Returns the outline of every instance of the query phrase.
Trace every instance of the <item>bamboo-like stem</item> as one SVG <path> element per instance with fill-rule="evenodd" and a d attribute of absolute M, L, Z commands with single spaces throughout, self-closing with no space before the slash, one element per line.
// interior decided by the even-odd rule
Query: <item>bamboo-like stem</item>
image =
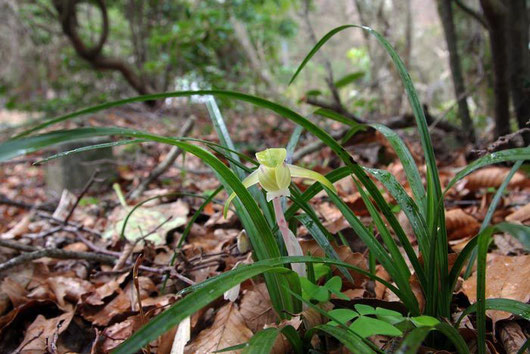
<path fill-rule="evenodd" d="M 281 198 L 274 198 L 273 203 L 276 219 L 279 229 L 281 233 L 289 256 L 303 256 L 303 252 L 301 247 L 298 241 L 293 233 L 289 229 L 282 209 L 281 202 Z M 307 277 L 306 271 L 305 264 L 301 263 L 292 263 L 291 266 L 293 270 L 300 276 Z"/>

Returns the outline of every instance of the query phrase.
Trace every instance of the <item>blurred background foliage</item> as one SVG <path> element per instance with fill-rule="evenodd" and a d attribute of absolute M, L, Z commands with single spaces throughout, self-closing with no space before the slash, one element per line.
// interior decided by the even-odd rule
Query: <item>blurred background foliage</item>
<path fill-rule="evenodd" d="M 301 100 L 308 104 L 299 108 L 306 113 L 323 106 L 369 121 L 404 115 L 409 110 L 400 81 L 389 59 L 380 47 L 361 30 L 353 30 L 332 39 L 292 86 L 287 85 L 290 76 L 305 55 L 326 32 L 341 24 L 356 23 L 367 24 L 387 37 L 403 59 L 430 114 L 442 121 L 486 134 L 501 135 L 517 127 L 516 120 L 510 123 L 506 116 L 507 104 L 495 94 L 500 90 L 489 39 L 498 32 L 528 28 L 528 0 L 478 0 L 246 0 L 19 0 L 0 0 L 0 103 L 4 108 L 54 114 L 105 101 L 142 93 L 204 88 L 224 88 L 256 94 L 284 103 L 295 104 Z M 488 5 L 499 2 L 508 11 L 515 2 L 523 10 L 524 19 L 505 17 L 504 30 L 491 20 Z M 518 84 L 511 83 L 514 100 L 519 97 L 513 87 L 520 85 L 518 93 L 526 92 L 524 107 L 528 107 L 528 66 L 515 69 L 522 73 Z M 87 49 L 93 49 L 98 53 L 82 53 L 72 44 L 76 41 L 63 20 L 73 17 L 75 34 Z M 512 115 L 525 116 L 516 109 L 522 105 L 513 103 Z M 75 10 L 70 14 L 63 8 L 69 3 L 74 3 Z M 528 42 L 528 30 L 520 43 Z M 105 17 L 108 21 L 108 31 L 104 29 Z"/>

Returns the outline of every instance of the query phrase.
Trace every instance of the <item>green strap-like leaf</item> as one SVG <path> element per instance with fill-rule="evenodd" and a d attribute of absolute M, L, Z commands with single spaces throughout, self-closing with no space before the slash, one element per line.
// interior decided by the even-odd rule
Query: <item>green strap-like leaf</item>
<path fill-rule="evenodd" d="M 408 181 L 415 199 L 420 206 L 419 210 L 425 211 L 426 205 L 426 198 L 425 191 L 419 171 L 411 153 L 404 142 L 396 132 L 381 124 L 372 124 L 370 125 L 385 136 L 391 144 L 394 150 L 403 166 Z"/>
<path fill-rule="evenodd" d="M 520 317 L 530 322 L 530 305 L 516 300 L 500 298 L 490 298 L 485 300 L 485 310 L 496 310 L 508 312 Z M 477 311 L 478 305 L 475 303 L 468 307 L 460 316 L 454 325 L 457 329 L 459 327 L 462 320 L 468 315 Z"/>
<path fill-rule="evenodd" d="M 486 287 L 486 264 L 487 252 L 493 232 L 493 228 L 488 228 L 479 234 L 477 248 L 478 246 L 477 261 L 477 282 L 476 287 L 477 313 L 477 328 L 478 332 L 477 345 L 479 354 L 486 354 L 486 309 L 485 305 Z"/>
<path fill-rule="evenodd" d="M 243 265 L 193 286 L 189 287 L 186 293 L 193 292 L 193 296 L 186 296 L 149 322 L 115 350 L 115 353 L 121 353 L 126 354 L 135 352 L 173 327 L 185 318 L 191 315 L 217 298 L 221 296 L 228 290 L 245 280 L 260 274 L 269 272 L 294 273 L 280 266 L 289 263 L 305 263 L 305 262 L 337 265 L 354 270 L 364 275 L 381 283 L 400 296 L 402 296 L 400 291 L 390 283 L 358 267 L 353 266 L 347 263 L 323 258 L 311 257 L 283 257 L 281 258 L 263 260 L 250 265 Z M 287 287 L 289 293 L 296 297 L 296 293 L 291 290 Z"/>
<path fill-rule="evenodd" d="M 420 327 L 414 329 L 409 333 L 405 337 L 398 348 L 394 353 L 397 354 L 416 354 L 419 348 L 423 342 L 426 337 L 433 329 L 432 327 Z"/>
<path fill-rule="evenodd" d="M 257 332 L 249 341 L 246 347 L 242 350 L 241 354 L 270 354 L 278 335 L 280 334 L 280 329 L 276 328 L 267 328 Z"/>
<path fill-rule="evenodd" d="M 416 298 L 413 294 L 409 283 L 409 279 L 404 276 L 403 275 L 402 271 L 397 269 L 398 266 L 374 236 L 362 223 L 347 205 L 335 194 L 328 190 L 326 190 L 331 200 L 338 208 L 359 237 L 391 276 L 398 286 L 400 290 L 404 292 L 405 297 L 401 299 L 413 315 L 419 315 L 419 307 Z"/>
<path fill-rule="evenodd" d="M 444 195 L 451 188 L 460 180 L 474 171 L 480 168 L 485 166 L 502 162 L 511 161 L 519 161 L 530 160 L 530 147 L 526 147 L 522 148 L 517 148 L 505 150 L 489 154 L 478 159 L 474 161 L 468 165 L 458 172 L 455 176 L 448 184 L 444 191 Z"/>
<path fill-rule="evenodd" d="M 296 218 L 306 227 L 313 238 L 322 249 L 327 257 L 333 259 L 341 260 L 339 256 L 331 244 L 328 238 L 329 236 L 327 231 L 315 215 L 311 213 L 307 214 L 301 214 Z M 344 276 L 354 284 L 354 280 L 351 275 L 347 270 L 340 266 L 339 269 Z"/>
<path fill-rule="evenodd" d="M 499 202 L 502 196 L 510 181 L 516 172 L 520 167 L 524 161 L 517 161 L 512 168 L 501 185 L 496 192 L 489 206 L 486 214 L 480 228 L 479 232 L 484 230 L 485 228 L 489 226 L 491 220 Z M 475 249 L 471 255 L 469 262 L 464 275 L 464 279 L 467 279 L 471 274 L 477 255 L 477 250 Z"/>
<path fill-rule="evenodd" d="M 450 325 L 444 322 L 440 322 L 435 328 L 442 333 L 452 342 L 456 349 L 458 353 L 463 354 L 470 354 L 469 349 L 464 339 L 457 330 Z"/>
<path fill-rule="evenodd" d="M 375 353 L 375 351 L 364 343 L 360 338 L 354 335 L 345 329 L 340 327 L 325 324 L 313 327 L 306 335 L 306 341 L 310 341 L 312 336 L 317 332 L 315 331 L 321 331 L 337 339 L 347 348 L 353 353 Z"/>

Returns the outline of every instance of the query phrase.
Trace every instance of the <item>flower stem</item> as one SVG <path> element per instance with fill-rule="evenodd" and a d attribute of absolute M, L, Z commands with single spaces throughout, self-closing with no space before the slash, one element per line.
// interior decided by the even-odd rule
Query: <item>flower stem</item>
<path fill-rule="evenodd" d="M 281 198 L 273 198 L 273 204 L 277 223 L 285 244 L 287 252 L 289 256 L 303 256 L 303 252 L 301 247 L 298 241 L 293 233 L 289 229 L 282 209 L 281 202 Z M 301 263 L 294 263 L 290 265 L 294 271 L 300 276 L 306 277 L 306 271 L 305 264 Z"/>

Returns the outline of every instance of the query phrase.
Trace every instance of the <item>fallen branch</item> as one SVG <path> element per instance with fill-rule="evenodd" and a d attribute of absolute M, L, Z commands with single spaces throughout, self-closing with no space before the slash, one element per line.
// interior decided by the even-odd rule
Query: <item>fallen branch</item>
<path fill-rule="evenodd" d="M 146 189 L 149 184 L 157 179 L 171 167 L 174 162 L 181 153 L 181 150 L 177 146 L 173 146 L 168 154 L 164 160 L 152 170 L 148 177 L 141 182 L 136 189 L 134 189 L 126 196 L 130 199 L 137 199 Z M 179 132 L 179 136 L 186 136 L 191 130 L 195 122 L 195 117 L 191 116 L 184 124 Z"/>
<path fill-rule="evenodd" d="M 35 251 L 29 253 L 25 253 L 4 263 L 0 264 L 0 272 L 4 271 L 19 265 L 30 262 L 37 259 L 45 257 L 59 259 L 78 259 L 113 265 L 117 258 L 110 256 L 96 253 L 86 252 L 77 252 L 58 249 L 43 249 Z"/>
<path fill-rule="evenodd" d="M 76 200 L 74 204 L 67 215 L 64 220 L 64 224 L 67 224 L 69 220 L 72 216 L 79 203 L 83 197 L 88 191 L 95 181 L 100 181 L 96 178 L 99 173 L 99 169 L 96 169 L 90 177 L 80 193 L 77 196 Z"/>
<path fill-rule="evenodd" d="M 293 163 L 297 162 L 305 156 L 321 149 L 325 146 L 325 143 L 320 140 L 317 140 L 299 149 L 293 153 L 292 160 Z M 334 131 L 330 134 L 335 139 L 339 139 L 343 137 L 347 133 L 348 129 L 346 129 L 339 131 Z"/>
<path fill-rule="evenodd" d="M 41 204 L 35 205 L 27 203 L 20 201 L 16 201 L 8 198 L 4 195 L 0 194 L 0 204 L 2 204 L 17 207 L 23 209 L 32 210 L 30 209 L 35 209 L 43 211 L 53 212 L 56 208 L 52 205 L 46 204 Z"/>
<path fill-rule="evenodd" d="M 341 105 L 334 104 L 323 101 L 313 97 L 307 97 L 302 100 L 306 103 L 318 107 L 331 110 L 341 114 L 347 118 L 349 118 L 358 123 L 362 124 L 366 123 L 362 119 L 355 115 L 349 112 Z"/>

